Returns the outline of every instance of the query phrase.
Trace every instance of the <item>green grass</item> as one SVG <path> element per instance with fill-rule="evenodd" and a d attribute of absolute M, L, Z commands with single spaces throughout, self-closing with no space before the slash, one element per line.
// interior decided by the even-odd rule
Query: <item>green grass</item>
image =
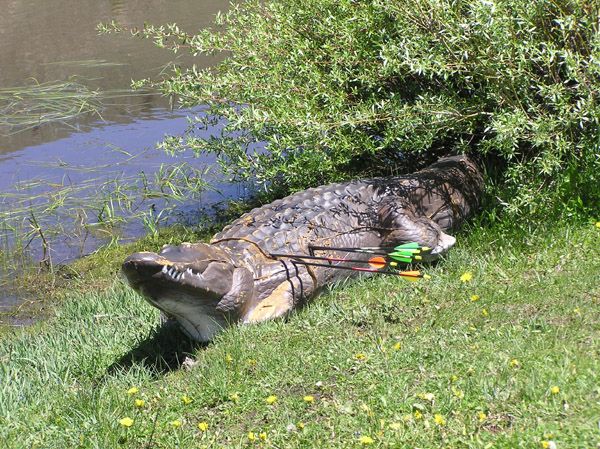
<path fill-rule="evenodd" d="M 116 278 L 108 289 L 96 288 L 70 294 L 56 306 L 56 317 L 32 327 L 0 336 L 0 446 L 14 448 L 163 448 L 404 447 L 541 448 L 544 441 L 553 441 L 558 448 L 595 447 L 600 441 L 598 418 L 600 414 L 600 262 L 599 253 L 600 229 L 592 225 L 559 225 L 524 232 L 501 226 L 490 229 L 473 228 L 461 234 L 456 248 L 441 263 L 427 269 L 433 279 L 415 284 L 388 277 L 371 278 L 337 286 L 288 319 L 259 325 L 231 327 L 208 346 L 193 346 L 175 331 L 155 330 L 158 314 Z M 179 367 L 187 354 L 199 362 L 191 371 Z M 118 422 L 127 416 L 134 422 L 128 429 Z M 472 272 L 472 281 L 461 282 L 463 273 Z M 276 394 L 277 401 L 269 406 L 265 398 Z M 145 400 L 143 408 L 135 408 L 134 399 Z M 197 428 L 201 421 L 209 426 L 204 432 Z M 134 394 L 126 393 L 133 385 L 140 390 Z M 186 405 L 183 395 L 193 400 Z"/>

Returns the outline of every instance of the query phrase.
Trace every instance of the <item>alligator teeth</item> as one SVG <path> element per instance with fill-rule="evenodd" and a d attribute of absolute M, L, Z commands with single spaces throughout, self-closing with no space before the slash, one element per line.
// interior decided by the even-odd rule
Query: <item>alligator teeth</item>
<path fill-rule="evenodd" d="M 163 265 L 161 272 L 164 274 L 166 274 L 168 270 L 166 265 Z"/>

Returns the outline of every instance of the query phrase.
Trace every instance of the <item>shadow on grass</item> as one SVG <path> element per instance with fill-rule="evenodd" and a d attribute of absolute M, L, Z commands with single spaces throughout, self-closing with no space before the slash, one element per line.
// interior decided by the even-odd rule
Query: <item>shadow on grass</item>
<path fill-rule="evenodd" d="M 197 349 L 206 347 L 207 343 L 200 343 L 192 340 L 183 333 L 176 324 L 166 323 L 155 330 L 152 334 L 107 368 L 107 375 L 111 375 L 128 369 L 135 365 L 139 365 L 147 369 L 156 376 L 159 376 L 178 369 L 182 368 L 187 358 L 191 359 Z"/>

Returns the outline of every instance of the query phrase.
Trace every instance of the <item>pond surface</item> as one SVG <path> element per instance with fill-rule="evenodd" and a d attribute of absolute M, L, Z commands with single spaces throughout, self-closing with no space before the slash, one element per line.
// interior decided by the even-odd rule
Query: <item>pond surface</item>
<path fill-rule="evenodd" d="M 165 178 L 183 178 L 195 183 L 198 172 L 211 171 L 213 160 L 181 155 L 173 158 L 156 149 L 156 143 L 166 135 L 182 134 L 188 126 L 187 114 L 202 114 L 202 108 L 189 111 L 170 110 L 168 100 L 157 93 L 129 91 L 130 81 L 145 78 L 157 79 L 170 62 L 183 66 L 208 67 L 218 62 L 218 57 L 196 57 L 177 55 L 155 47 L 151 42 L 131 37 L 127 34 L 97 35 L 96 26 L 113 20 L 128 27 L 142 27 L 145 22 L 158 25 L 176 22 L 184 30 L 192 33 L 211 25 L 216 13 L 227 9 L 229 2 L 221 0 L 81 0 L 77 2 L 62 0 L 6 0 L 3 5 L 0 21 L 0 116 L 0 194 L 0 256 L 0 286 L 4 287 L 11 277 L 10 265 L 19 265 L 11 251 L 17 243 L 24 247 L 30 261 L 51 258 L 53 264 L 63 263 L 87 253 L 118 235 L 120 239 L 138 236 L 148 228 L 148 223 L 158 222 L 165 199 L 155 195 L 142 201 L 134 196 L 150 183 L 167 197 L 174 196 L 160 181 Z M 10 99 L 11 92 L 38 86 L 55 89 L 63 83 L 70 83 L 100 98 L 98 113 L 81 114 L 70 120 L 46 120 L 47 114 L 40 113 L 39 123 L 18 124 L 26 109 L 35 112 L 35 101 L 10 109 Z M 244 193 L 244 188 L 207 175 L 218 189 L 204 192 L 182 203 L 178 210 L 189 213 L 210 209 L 211 205 Z M 0 295 L 0 310 L 19 302 L 7 293 L 4 298 Z M 142 220 L 127 222 L 123 218 L 141 211 L 147 219 L 145 228 Z M 168 168 L 181 163 L 186 169 L 174 174 Z M 222 126 L 217 125 L 202 133 L 218 134 Z"/>

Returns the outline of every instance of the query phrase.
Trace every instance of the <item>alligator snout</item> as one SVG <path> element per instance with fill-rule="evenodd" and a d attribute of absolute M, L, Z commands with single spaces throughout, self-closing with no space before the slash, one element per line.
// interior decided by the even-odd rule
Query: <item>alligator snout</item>
<path fill-rule="evenodd" d="M 134 289 L 138 287 L 140 283 L 147 279 L 153 278 L 162 271 L 164 267 L 171 264 L 169 261 L 152 252 L 141 252 L 130 255 L 122 264 L 122 271 L 127 278 L 130 284 Z"/>

